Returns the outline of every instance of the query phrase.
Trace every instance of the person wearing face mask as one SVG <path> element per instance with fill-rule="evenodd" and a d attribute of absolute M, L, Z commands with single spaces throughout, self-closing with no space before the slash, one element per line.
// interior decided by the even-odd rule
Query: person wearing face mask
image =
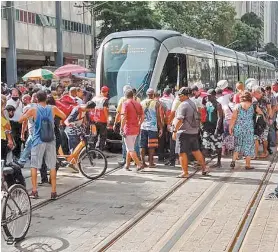
<path fill-rule="evenodd" d="M 14 149 L 13 150 L 13 154 L 16 159 L 20 158 L 21 148 L 22 143 L 21 138 L 21 132 L 22 124 L 18 122 L 20 120 L 19 119 L 23 113 L 23 104 L 20 99 L 20 95 L 21 95 L 18 89 L 14 88 L 13 87 L 11 94 L 11 100 L 10 98 L 7 102 L 7 106 L 13 106 L 15 109 L 14 113 L 12 117 L 10 117 L 10 121 L 13 135 L 16 145 Z"/>

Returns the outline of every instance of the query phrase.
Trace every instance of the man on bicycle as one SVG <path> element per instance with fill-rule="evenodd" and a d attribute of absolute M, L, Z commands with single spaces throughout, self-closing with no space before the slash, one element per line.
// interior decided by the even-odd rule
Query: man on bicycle
<path fill-rule="evenodd" d="M 89 112 L 93 112 L 96 106 L 95 102 L 91 101 L 90 101 L 86 104 L 80 105 L 74 108 L 68 117 L 64 122 L 66 126 L 65 132 L 68 138 L 68 143 L 71 154 L 79 143 L 80 139 L 81 127 L 84 125 L 88 125 L 89 121 L 88 111 Z"/>

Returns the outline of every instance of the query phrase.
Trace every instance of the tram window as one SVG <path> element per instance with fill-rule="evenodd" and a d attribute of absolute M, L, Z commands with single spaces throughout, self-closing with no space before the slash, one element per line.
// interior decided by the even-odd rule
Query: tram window
<path fill-rule="evenodd" d="M 237 64 L 236 62 L 225 61 L 223 60 L 218 60 L 218 80 L 227 80 L 229 84 L 230 87 L 233 87 L 236 82 L 238 81 Z"/>
<path fill-rule="evenodd" d="M 239 64 L 239 81 L 243 82 L 243 84 L 248 77 L 248 65 L 243 64 Z"/>
<path fill-rule="evenodd" d="M 188 86 L 192 86 L 196 84 L 198 85 L 202 84 L 204 88 L 209 88 L 214 86 L 215 82 L 215 69 L 214 64 L 212 59 L 204 58 L 188 55 L 187 58 L 187 72 Z"/>
<path fill-rule="evenodd" d="M 161 74 L 160 80 L 158 84 L 157 89 L 158 91 L 163 92 L 164 88 L 167 86 L 172 89 L 178 90 L 180 87 L 185 86 L 187 85 L 186 76 L 186 55 L 182 54 L 176 54 L 170 53 L 167 58 Z"/>
<path fill-rule="evenodd" d="M 250 65 L 249 66 L 249 78 L 253 78 L 258 79 L 258 67 Z"/>

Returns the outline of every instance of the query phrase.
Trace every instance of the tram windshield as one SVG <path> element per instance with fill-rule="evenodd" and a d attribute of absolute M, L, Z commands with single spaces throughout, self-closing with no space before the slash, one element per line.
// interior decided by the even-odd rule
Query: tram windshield
<path fill-rule="evenodd" d="M 160 45 L 160 43 L 152 38 L 118 38 L 110 41 L 104 45 L 103 54 L 102 77 L 102 85 L 105 85 L 109 87 L 110 104 L 116 105 L 121 97 L 123 96 L 123 88 L 125 85 L 129 85 L 137 89 L 138 94 L 145 94 L 145 92 L 149 87 L 150 82 Z"/>

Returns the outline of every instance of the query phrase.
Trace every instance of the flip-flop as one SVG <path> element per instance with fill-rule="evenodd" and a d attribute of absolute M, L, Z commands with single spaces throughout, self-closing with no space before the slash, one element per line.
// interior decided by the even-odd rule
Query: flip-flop
<path fill-rule="evenodd" d="M 156 168 L 158 166 L 155 164 L 147 166 L 150 168 Z"/>
<path fill-rule="evenodd" d="M 189 178 L 189 173 L 188 175 L 182 174 L 181 174 L 176 177 L 178 178 Z"/>
<path fill-rule="evenodd" d="M 131 171 L 132 170 L 128 167 L 125 167 L 126 172 L 127 171 Z"/>
<path fill-rule="evenodd" d="M 259 156 L 260 159 L 266 158 L 270 155 L 266 154 L 264 155 Z"/>
<path fill-rule="evenodd" d="M 251 166 L 252 167 L 249 167 L 245 166 L 246 171 L 247 170 L 251 170 L 255 169 L 255 168 Z"/>

